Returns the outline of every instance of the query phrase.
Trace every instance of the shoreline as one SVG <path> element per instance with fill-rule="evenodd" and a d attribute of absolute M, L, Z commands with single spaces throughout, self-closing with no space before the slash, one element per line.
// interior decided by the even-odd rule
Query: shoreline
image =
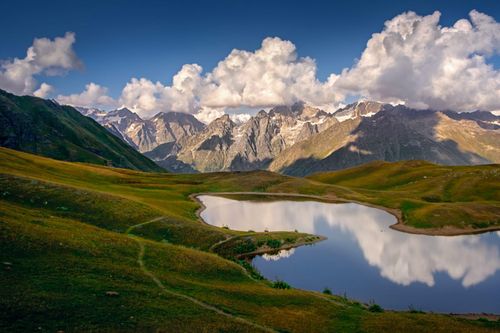
<path fill-rule="evenodd" d="M 317 243 L 328 239 L 327 237 L 320 235 L 312 235 L 318 238 L 311 241 L 301 241 L 287 244 L 283 245 L 278 248 L 266 248 L 258 249 L 254 251 L 237 255 L 236 258 L 239 259 L 249 257 L 253 257 L 262 254 L 273 254 L 278 252 L 282 250 L 288 250 L 302 246 L 307 245 L 312 245 Z"/>
<path fill-rule="evenodd" d="M 478 230 L 466 230 L 456 229 L 452 227 L 446 230 L 430 229 L 421 230 L 403 224 L 401 211 L 398 209 L 388 208 L 372 204 L 338 198 L 324 197 L 313 195 L 289 193 L 251 192 L 201 192 L 189 194 L 189 198 L 201 205 L 196 211 L 197 218 L 203 223 L 215 227 L 217 227 L 208 223 L 201 217 L 201 213 L 206 207 L 198 197 L 204 195 L 220 196 L 231 195 L 248 195 L 286 197 L 304 198 L 327 203 L 354 203 L 383 210 L 394 216 L 398 222 L 388 227 L 403 233 L 431 236 L 454 236 L 478 234 L 500 230 L 500 227 L 495 227 L 485 228 Z M 299 242 L 292 244 L 287 244 L 275 249 L 263 249 L 237 255 L 235 259 L 252 260 L 256 255 L 275 253 L 282 250 L 287 250 L 306 245 L 311 245 L 326 240 L 327 237 L 320 235 L 313 235 L 319 237 L 311 242 Z M 490 321 L 500 320 L 500 314 L 488 313 L 473 313 L 469 312 L 463 313 L 455 313 L 437 312 L 435 313 L 470 320 L 476 320 L 484 318 Z M 240 235 L 229 237 L 213 245 L 212 248 L 235 237 L 240 237 Z M 406 311 L 388 310 L 398 312 L 404 312 Z M 424 313 L 434 313 L 424 311 Z"/>
<path fill-rule="evenodd" d="M 203 223 L 207 224 L 200 215 L 202 211 L 206 208 L 202 202 L 196 197 L 204 195 L 220 196 L 231 195 L 245 195 L 270 196 L 311 199 L 317 201 L 334 204 L 337 203 L 353 203 L 382 210 L 392 215 L 396 218 L 397 222 L 388 227 L 394 230 L 410 234 L 430 236 L 455 236 L 480 234 L 489 232 L 500 231 L 500 226 L 496 226 L 477 229 L 461 229 L 451 226 L 446 226 L 442 228 L 428 228 L 422 229 L 406 225 L 403 220 L 401 211 L 399 209 L 386 207 L 355 200 L 349 200 L 337 197 L 312 195 L 295 193 L 274 192 L 202 192 L 198 193 L 192 193 L 188 197 L 202 206 L 195 212 L 197 216 Z"/>
<path fill-rule="evenodd" d="M 317 235 L 309 234 L 318 238 L 308 242 L 302 241 L 291 244 L 284 244 L 278 248 L 272 249 L 258 249 L 254 251 L 237 255 L 236 258 L 239 259 L 243 257 L 247 257 L 262 254 L 267 254 L 282 250 L 287 250 L 298 247 L 306 245 L 311 245 L 323 241 L 327 239 L 327 237 L 321 235 Z M 198 203 L 200 206 L 195 213 L 198 219 L 203 223 L 212 227 L 221 228 L 214 225 L 208 223 L 201 217 L 201 213 L 207 208 L 202 201 L 197 197 L 204 195 L 213 195 L 214 193 L 225 194 L 239 194 L 235 192 L 209 192 L 207 193 L 193 193 L 189 195 L 189 198 Z M 238 235 L 234 236 L 230 236 L 214 244 L 210 248 L 210 252 L 217 246 L 221 244 L 234 238 L 244 236 L 242 235 Z M 232 231 L 245 232 L 241 230 L 234 230 Z"/>

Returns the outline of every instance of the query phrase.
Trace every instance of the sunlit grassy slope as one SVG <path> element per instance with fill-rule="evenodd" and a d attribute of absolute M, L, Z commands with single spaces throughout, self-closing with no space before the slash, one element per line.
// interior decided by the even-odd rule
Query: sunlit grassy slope
<path fill-rule="evenodd" d="M 200 222 L 196 216 L 197 203 L 189 199 L 189 194 L 197 192 L 222 191 L 295 192 L 322 195 L 333 198 L 334 194 L 345 196 L 357 194 L 350 189 L 264 172 L 187 175 L 154 174 L 58 161 L 1 148 L 0 156 L 0 331 L 11 332 L 44 331 L 121 331 L 206 332 L 254 332 L 265 330 L 284 332 L 317 332 L 348 331 L 383 332 L 387 331 L 480 332 L 498 329 L 498 323 L 465 320 L 443 315 L 395 312 L 372 313 L 361 305 L 339 297 L 292 289 L 284 290 L 271 288 L 269 283 L 250 276 L 239 264 L 207 251 L 215 244 L 233 236 L 259 239 L 263 237 L 290 238 L 294 233 L 246 233 L 212 227 Z M 142 270 L 138 262 L 141 243 L 145 250 L 142 261 L 150 274 Z M 107 291 L 117 291 L 118 295 L 106 296 Z M 296 232 L 298 238 L 307 236 Z M 130 228 L 149 221 L 154 222 Z M 127 232 L 140 236 L 130 237 Z"/>
<path fill-rule="evenodd" d="M 70 106 L 62 106 L 52 101 L 32 96 L 16 96 L 0 89 L 0 146 L 2 146 L 61 160 L 92 163 L 102 165 L 107 165 L 145 171 L 164 171 L 159 166 L 93 120 L 80 114 L 76 109 Z"/>
<path fill-rule="evenodd" d="M 500 165 L 460 166 L 441 166 L 422 161 L 404 161 L 395 163 L 381 162 L 374 162 L 350 169 L 313 175 L 309 179 L 350 189 L 352 192 L 347 197 L 387 207 L 401 209 L 405 225 L 419 228 L 444 228 L 444 232 L 448 231 L 452 232 L 467 229 L 471 231 L 484 228 L 500 228 Z"/>

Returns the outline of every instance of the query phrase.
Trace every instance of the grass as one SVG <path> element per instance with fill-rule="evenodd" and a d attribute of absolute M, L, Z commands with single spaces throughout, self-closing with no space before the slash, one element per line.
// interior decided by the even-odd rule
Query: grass
<path fill-rule="evenodd" d="M 424 228 L 437 230 L 446 228 L 445 232 L 458 233 L 466 231 L 477 231 L 483 229 L 500 227 L 500 165 L 462 166 L 441 166 L 422 161 L 404 161 L 395 163 L 381 162 L 373 162 L 362 166 L 340 171 L 323 173 L 312 175 L 307 179 L 342 188 L 344 192 L 341 197 L 400 210 L 405 225 L 415 228 Z"/>
<path fill-rule="evenodd" d="M 214 227 L 198 221 L 196 213 L 200 205 L 189 197 L 192 193 L 237 191 L 284 192 L 322 195 L 328 198 L 355 195 L 352 188 L 263 172 L 180 175 L 145 173 L 86 164 L 63 162 L 6 149 L 0 147 L 0 262 L 12 263 L 0 265 L 0 332 L 54 331 L 155 331 L 254 332 L 259 330 L 249 322 L 279 331 L 298 332 L 346 332 L 425 331 L 484 332 L 494 331 L 499 328 L 496 323 L 461 319 L 446 315 L 386 311 L 376 313 L 338 296 L 293 289 L 283 290 L 274 288 L 244 261 L 236 259 L 236 255 L 247 250 L 247 240 L 258 247 L 314 240 L 314 236 L 296 232 L 243 232 Z M 144 246 L 144 265 L 170 293 L 162 291 L 151 277 L 144 273 L 138 264 L 139 242 Z M 220 314 L 198 304 L 190 299 L 220 310 Z M 119 293 L 108 297 L 107 292 Z"/>
<path fill-rule="evenodd" d="M 126 143 L 93 120 L 84 116 L 72 107 L 60 105 L 51 101 L 31 96 L 16 96 L 0 89 L 0 141 L 0 145 L 27 152 L 62 160 L 84 162 L 148 171 L 163 171 L 163 169 L 131 147 Z"/>

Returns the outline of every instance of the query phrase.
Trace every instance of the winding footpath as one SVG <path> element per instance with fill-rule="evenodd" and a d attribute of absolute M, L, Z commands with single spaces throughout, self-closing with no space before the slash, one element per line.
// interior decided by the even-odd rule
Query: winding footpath
<path fill-rule="evenodd" d="M 139 252 L 137 261 L 143 273 L 150 278 L 163 292 L 173 296 L 187 300 L 203 308 L 214 312 L 218 314 L 265 332 L 270 332 L 277 333 L 278 331 L 268 327 L 261 325 L 250 320 L 227 313 L 220 309 L 195 298 L 169 289 L 150 271 L 149 271 L 144 263 L 145 248 L 143 239 L 130 233 L 137 228 L 149 224 L 161 221 L 166 218 L 162 216 L 142 223 L 131 226 L 126 230 L 126 235 L 137 242 L 139 246 Z"/>

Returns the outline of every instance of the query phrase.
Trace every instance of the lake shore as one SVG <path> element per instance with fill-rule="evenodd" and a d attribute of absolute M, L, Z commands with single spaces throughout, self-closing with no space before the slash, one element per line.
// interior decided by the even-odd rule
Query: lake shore
<path fill-rule="evenodd" d="M 446 226 L 442 228 L 418 228 L 406 225 L 403 220 L 401 210 L 382 206 L 355 200 L 349 200 L 330 195 L 324 196 L 294 193 L 278 192 L 275 193 L 271 192 L 203 192 L 199 193 L 192 193 L 188 197 L 198 203 L 200 207 L 196 212 L 198 219 L 207 224 L 200 215 L 202 211 L 206 208 L 202 202 L 196 197 L 203 195 L 209 195 L 226 197 L 230 197 L 235 195 L 264 196 L 295 199 L 299 198 L 304 199 L 335 204 L 336 203 L 354 203 L 378 209 L 383 210 L 392 215 L 397 219 L 397 223 L 389 226 L 392 229 L 405 233 L 432 236 L 453 236 L 479 234 L 489 232 L 500 231 L 500 226 L 496 226 L 476 229 L 468 228 L 464 229 L 451 226 Z"/>

